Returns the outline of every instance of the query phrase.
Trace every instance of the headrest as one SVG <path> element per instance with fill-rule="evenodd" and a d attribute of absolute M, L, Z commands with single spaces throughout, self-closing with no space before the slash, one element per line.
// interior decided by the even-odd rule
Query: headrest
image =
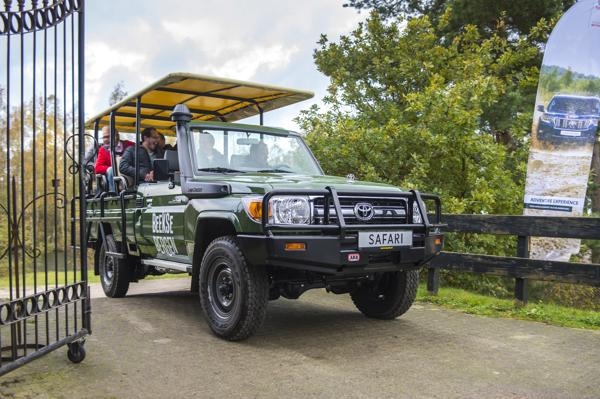
<path fill-rule="evenodd" d="M 172 172 L 179 171 L 179 169 L 178 152 L 174 150 L 165 150 L 164 157 L 164 158 L 168 160 L 169 168 L 169 172 Z"/>

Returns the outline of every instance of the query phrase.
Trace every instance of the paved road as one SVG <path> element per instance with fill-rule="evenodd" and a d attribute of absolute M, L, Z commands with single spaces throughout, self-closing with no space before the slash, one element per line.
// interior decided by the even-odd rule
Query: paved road
<path fill-rule="evenodd" d="M 512 399 L 557 398 L 600 398 L 600 332 L 555 327 L 533 322 L 486 318 L 440 309 L 434 306 L 417 304 L 404 316 L 392 322 L 369 320 L 356 311 L 347 296 L 337 296 L 319 291 L 309 292 L 296 301 L 280 300 L 270 303 L 266 322 L 257 335 L 241 343 L 225 342 L 213 336 L 202 317 L 196 297 L 187 292 L 188 280 L 145 281 L 133 286 L 132 294 L 122 299 L 93 298 L 93 333 L 86 341 L 87 358 L 80 365 L 73 365 L 67 360 L 65 347 L 0 378 L 0 398 L 386 398 L 508 398 Z"/>

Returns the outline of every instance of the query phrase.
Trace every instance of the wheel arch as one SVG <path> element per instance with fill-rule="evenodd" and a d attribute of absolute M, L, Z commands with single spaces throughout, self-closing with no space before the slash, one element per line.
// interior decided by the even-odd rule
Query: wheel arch
<path fill-rule="evenodd" d="M 211 242 L 218 237 L 225 236 L 233 236 L 237 234 L 239 224 L 230 217 L 221 217 L 214 216 L 210 217 L 198 217 L 194 234 L 194 251 L 192 261 L 192 275 L 191 288 L 192 292 L 198 292 L 198 278 L 200 269 L 200 265 L 206 249 Z"/>

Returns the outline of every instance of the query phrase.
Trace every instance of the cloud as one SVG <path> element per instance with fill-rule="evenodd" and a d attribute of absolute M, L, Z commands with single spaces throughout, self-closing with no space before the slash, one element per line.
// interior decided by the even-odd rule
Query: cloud
<path fill-rule="evenodd" d="M 354 10 L 342 7 L 340 0 L 305 0 L 301 2 L 286 2 L 278 0 L 236 1 L 212 0 L 172 0 L 168 2 L 156 0 L 131 0 L 124 2 L 107 0 L 86 3 L 87 38 L 89 42 L 86 55 L 86 115 L 95 114 L 104 108 L 108 97 L 115 84 L 122 80 L 130 94 L 173 72 L 190 72 L 317 91 L 317 96 L 323 97 L 327 81 L 326 77 L 317 71 L 311 55 L 321 34 L 327 34 L 332 41 L 356 27 L 359 21 L 365 19 L 367 13 L 359 14 Z M 297 128 L 291 119 L 315 102 L 305 102 L 293 107 L 294 115 L 290 116 L 288 110 L 275 111 L 269 114 L 281 113 L 289 122 L 278 123 L 284 127 Z M 272 120 L 272 115 L 266 115 L 266 120 Z"/>
<path fill-rule="evenodd" d="M 254 76 L 259 68 L 263 67 L 269 70 L 281 69 L 286 67 L 289 63 L 294 53 L 298 51 L 297 47 L 285 48 L 281 45 L 276 45 L 269 47 L 256 47 L 247 52 L 240 55 L 236 58 L 232 55 L 224 64 L 211 66 L 212 72 L 216 75 L 233 76 L 243 80 L 250 79 Z"/>
<path fill-rule="evenodd" d="M 204 19 L 193 24 L 180 21 L 166 20 L 160 23 L 165 33 L 180 45 L 185 43 L 188 47 L 183 50 L 191 59 L 195 59 L 204 54 L 203 61 L 195 63 L 194 69 L 198 72 L 220 76 L 231 77 L 244 80 L 252 78 L 260 68 L 265 68 L 269 70 L 283 69 L 289 64 L 294 54 L 300 51 L 296 45 L 284 46 L 281 42 L 267 45 L 263 42 L 255 41 L 242 40 L 245 36 L 235 33 L 235 28 L 231 30 L 216 20 Z"/>
<path fill-rule="evenodd" d="M 164 20 L 160 22 L 161 27 L 175 40 L 179 42 L 186 40 L 198 43 L 210 51 L 219 51 L 222 40 L 218 40 L 219 37 L 223 39 L 223 34 L 217 21 L 204 20 L 194 23 L 187 23 L 178 18 L 174 20 Z"/>
<path fill-rule="evenodd" d="M 131 52 L 123 53 L 116 48 L 110 46 L 106 43 L 100 42 L 91 42 L 86 47 L 86 77 L 90 79 L 97 79 L 101 77 L 110 69 L 116 66 L 123 66 L 131 68 L 141 64 L 145 61 L 146 57 L 144 54 Z"/>

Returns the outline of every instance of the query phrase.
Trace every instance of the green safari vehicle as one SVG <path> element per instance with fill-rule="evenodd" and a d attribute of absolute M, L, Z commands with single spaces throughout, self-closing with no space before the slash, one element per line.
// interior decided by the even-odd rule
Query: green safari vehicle
<path fill-rule="evenodd" d="M 94 250 L 94 272 L 100 275 L 104 291 L 108 297 L 125 297 L 130 284 L 152 274 L 185 273 L 191 276 L 191 290 L 197 292 L 207 323 L 216 335 L 228 340 L 241 340 L 255 333 L 265 318 L 268 302 L 282 297 L 294 300 L 309 289 L 322 288 L 334 294 L 348 294 L 357 308 L 369 318 L 390 319 L 400 316 L 410 308 L 416 296 L 419 268 L 442 250 L 441 204 L 438 196 L 400 189 L 389 185 L 359 181 L 352 177 L 327 177 L 300 135 L 287 130 L 263 126 L 263 112 L 310 98 L 312 93 L 273 86 L 176 72 L 127 98 L 90 120 L 87 125 L 97 133 L 100 126 L 111 125 L 113 143 L 115 130 L 139 134 L 144 127 L 152 126 L 167 135 L 176 136 L 176 149 L 165 151 L 164 159 L 156 159 L 153 164 L 155 181 L 135 185 L 116 174 L 118 192 L 107 192 L 102 184 L 90 188 L 87 198 L 88 247 Z M 260 126 L 231 122 L 254 115 L 260 115 Z M 112 153 L 113 165 L 117 165 L 117 158 Z"/>

